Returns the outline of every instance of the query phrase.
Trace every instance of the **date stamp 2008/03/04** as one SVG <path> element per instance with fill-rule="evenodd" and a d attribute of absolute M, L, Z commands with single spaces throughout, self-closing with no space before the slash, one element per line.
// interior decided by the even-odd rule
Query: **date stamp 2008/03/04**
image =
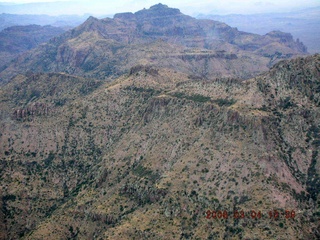
<path fill-rule="evenodd" d="M 264 212 L 260 211 L 253 210 L 249 211 L 237 210 L 230 212 L 229 212 L 225 210 L 221 211 L 219 210 L 217 211 L 213 210 L 210 210 L 206 211 L 206 219 L 226 219 L 230 218 L 235 219 L 243 219 L 247 218 L 252 219 L 260 219 L 265 217 L 266 216 L 270 219 L 276 220 L 281 218 L 286 219 L 295 219 L 296 213 L 294 210 L 286 210 L 284 211 L 272 210 Z"/>

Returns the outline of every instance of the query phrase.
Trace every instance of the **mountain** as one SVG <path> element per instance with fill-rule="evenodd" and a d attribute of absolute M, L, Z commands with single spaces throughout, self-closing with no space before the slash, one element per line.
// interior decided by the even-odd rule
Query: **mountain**
<path fill-rule="evenodd" d="M 65 32 L 62 28 L 60 28 L 49 26 L 30 25 L 26 26 L 18 26 L 10 27 L 5 29 L 0 32 L 0 69 L 2 68 L 12 60 L 22 53 L 32 49 L 43 43 L 48 42 L 52 38 L 57 36 Z"/>
<path fill-rule="evenodd" d="M 310 53 L 320 53 L 320 34 L 318 30 L 320 27 L 320 7 L 316 8 L 311 8 L 305 9 L 298 11 L 286 13 L 277 13 L 261 14 L 243 15 L 239 14 L 221 15 L 200 15 L 196 18 L 205 19 L 210 19 L 224 22 L 228 24 L 233 27 L 237 27 L 239 30 L 259 34 L 265 34 L 271 31 L 278 30 L 288 32 L 292 34 L 295 39 L 298 38 L 307 46 Z"/>
<path fill-rule="evenodd" d="M 165 5 L 159 4 L 134 13 L 126 13 L 116 14 L 113 19 L 107 18 L 101 20 L 91 17 L 80 26 L 67 32 L 59 37 L 54 38 L 48 43 L 19 57 L 0 74 L 1 82 L 6 82 L 17 73 L 22 73 L 29 70 L 36 72 L 63 72 L 74 75 L 102 79 L 114 79 L 124 73 L 128 73 L 130 68 L 138 64 L 146 64 L 177 69 L 187 74 L 203 78 L 208 78 L 226 76 L 231 77 L 250 78 L 266 70 L 277 61 L 295 56 L 306 54 L 307 50 L 303 43 L 294 40 L 290 34 L 274 31 L 263 36 L 242 32 L 223 23 L 210 20 L 199 20 L 183 14 L 177 9 L 170 8 Z"/>
<path fill-rule="evenodd" d="M 0 239 L 250 239 L 319 239 L 320 193 L 320 55 L 305 56 L 304 44 L 292 40 L 290 34 L 275 31 L 263 36 L 241 32 L 222 23 L 208 20 L 196 20 L 162 4 L 138 12 L 118 14 L 112 19 L 99 20 L 91 17 L 83 24 L 20 56 L 0 74 L 7 77 L 2 83 L 0 92 Z"/>

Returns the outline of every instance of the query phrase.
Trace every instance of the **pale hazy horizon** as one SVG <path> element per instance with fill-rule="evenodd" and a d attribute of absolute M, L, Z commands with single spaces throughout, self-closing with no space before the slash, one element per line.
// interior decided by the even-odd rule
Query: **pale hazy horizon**
<path fill-rule="evenodd" d="M 178 8 L 184 13 L 194 16 L 198 14 L 245 14 L 268 13 L 277 13 L 295 11 L 301 9 L 310 8 L 320 6 L 320 2 L 316 0 L 297 1 L 283 0 L 285 1 L 273 0 L 262 1 L 256 0 L 236 0 L 214 1 L 201 0 L 197 1 L 191 0 L 178 0 L 174 1 L 162 0 L 136 0 L 126 1 L 122 0 L 114 1 L 92 0 L 61 0 L 57 1 L 49 0 L 15 0 L 11 1 L 7 0 L 0 0 L 0 4 L 4 4 L 0 8 L 0 13 L 29 14 L 40 14 L 55 15 L 74 14 L 81 15 L 85 14 L 100 15 L 109 15 L 121 12 L 135 12 L 144 8 L 148 8 L 153 5 L 160 3 L 168 5 L 169 7 Z"/>

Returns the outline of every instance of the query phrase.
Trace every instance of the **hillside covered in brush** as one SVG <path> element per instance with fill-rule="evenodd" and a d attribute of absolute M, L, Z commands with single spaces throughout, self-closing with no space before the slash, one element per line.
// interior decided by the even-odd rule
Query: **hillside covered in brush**
<path fill-rule="evenodd" d="M 240 32 L 222 23 L 209 20 L 197 20 L 161 4 L 138 12 L 117 14 L 113 19 L 88 19 L 84 24 L 20 56 L 1 72 L 0 109 L 0 239 L 189 239 L 319 239 L 320 193 L 320 55 L 296 57 L 307 52 L 302 43 L 293 41 L 288 34 L 273 32 L 264 36 Z"/>
<path fill-rule="evenodd" d="M 18 75 L 2 89 L 0 94 L 1 108 L 1 156 L 2 234 L 8 238 L 41 239 L 92 238 L 96 237 L 114 239 L 176 239 L 202 239 L 238 237 L 247 238 L 258 236 L 262 239 L 278 238 L 301 239 L 311 239 L 318 236 L 319 194 L 319 85 L 319 55 L 278 63 L 271 71 L 252 79 L 240 82 L 234 79 L 193 80 L 183 73 L 162 68 L 136 67 L 128 74 L 122 76 L 112 83 L 108 83 L 61 74 L 42 74 Z M 264 217 L 258 220 L 247 219 L 205 219 L 207 210 L 247 211 L 255 210 L 263 212 Z M 277 220 L 269 219 L 268 210 L 283 212 L 288 209 L 296 211 L 295 219 L 286 219 L 283 215 Z"/>

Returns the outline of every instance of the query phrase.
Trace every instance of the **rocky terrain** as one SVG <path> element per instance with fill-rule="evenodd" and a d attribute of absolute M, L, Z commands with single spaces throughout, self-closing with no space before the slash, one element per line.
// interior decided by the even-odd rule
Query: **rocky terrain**
<path fill-rule="evenodd" d="M 319 151 L 320 141 L 320 54 L 279 61 L 282 57 L 287 58 L 305 52 L 304 45 L 290 40 L 289 34 L 273 32 L 264 37 L 239 32 L 221 23 L 195 20 L 163 5 L 157 5 L 147 10 L 117 15 L 112 19 L 89 19 L 81 26 L 21 56 L 1 74 L 11 77 L 4 81 L 0 91 L 0 239 L 246 239 L 319 239 L 320 193 Z M 175 42 L 171 37 L 173 29 L 171 22 L 178 26 L 184 21 L 198 24 L 204 28 L 185 28 L 184 36 L 177 30 Z M 213 26 L 221 44 L 205 37 L 205 23 Z M 286 54 L 274 56 L 271 69 L 264 72 L 270 62 L 271 46 Z M 85 72 L 84 66 L 94 59 L 98 63 Z M 158 19 L 156 14 L 166 15 L 165 23 Z M 191 36 L 200 36 L 192 45 Z M 126 35 L 130 28 L 134 30 L 131 35 Z M 256 58 L 263 62 L 251 62 Z M 156 31 L 155 26 L 163 26 Z"/>
<path fill-rule="evenodd" d="M 313 239 L 319 236 L 319 153 L 319 55 L 279 63 L 267 73 L 243 82 L 233 79 L 195 80 L 169 69 L 157 69 L 140 66 L 133 68 L 130 74 L 121 77 L 112 83 L 103 84 L 63 74 L 41 74 L 15 77 L 1 92 L 1 179 L 2 208 L 5 232 L 8 239 L 13 239 L 19 236 L 25 239 L 94 239 L 147 239 L 180 238 L 184 239 L 245 238 Z M 231 212 L 236 209 L 247 211 L 263 211 L 264 218 L 256 220 L 250 218 L 237 220 L 206 219 L 206 210 L 225 210 Z M 295 219 L 286 219 L 283 215 L 277 220 L 269 219 L 268 210 L 283 212 L 288 209 L 296 211 Z"/>
<path fill-rule="evenodd" d="M 211 20 L 199 20 L 183 14 L 177 9 L 170 8 L 165 5 L 159 4 L 135 13 L 126 13 L 116 14 L 113 19 L 107 18 L 101 20 L 91 17 L 81 25 L 52 40 L 48 43 L 40 46 L 36 49 L 22 55 L 0 73 L 0 82 L 7 82 L 12 76 L 26 71 L 41 72 L 63 72 L 74 75 L 107 80 L 114 79 L 129 71 L 133 67 L 138 64 L 148 64 L 159 67 L 174 68 L 184 73 L 203 78 L 209 78 L 225 76 L 229 77 L 250 78 L 266 70 L 277 61 L 308 53 L 306 47 L 300 42 L 294 41 L 291 35 L 281 32 L 271 32 L 264 36 L 242 32 L 223 23 Z"/>
<path fill-rule="evenodd" d="M 52 38 L 57 36 L 65 32 L 62 28 L 60 28 L 49 26 L 29 25 L 27 26 L 16 26 L 10 27 L 5 29 L 0 32 L 0 69 L 2 69 L 20 54 L 32 49 L 43 43 L 48 42 Z"/>

